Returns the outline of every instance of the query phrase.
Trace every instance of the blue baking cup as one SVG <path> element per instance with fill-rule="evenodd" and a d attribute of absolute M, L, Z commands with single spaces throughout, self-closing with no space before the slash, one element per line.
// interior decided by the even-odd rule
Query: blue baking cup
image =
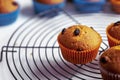
<path fill-rule="evenodd" d="M 6 14 L 1 13 L 0 16 L 0 26 L 8 25 L 16 21 L 18 15 L 20 10 L 20 8 L 18 8 L 18 9 L 10 13 L 4 13 Z"/>
<path fill-rule="evenodd" d="M 62 3 L 50 5 L 49 4 L 45 4 L 38 2 L 35 0 L 33 0 L 33 2 L 35 13 L 39 13 L 50 9 L 57 8 L 63 8 L 65 6 L 65 2 L 67 1 L 64 0 Z"/>
<path fill-rule="evenodd" d="M 77 10 L 81 12 L 86 12 L 84 13 L 89 12 L 98 12 L 103 10 L 101 9 L 103 9 L 106 2 L 106 0 L 101 0 L 98 2 L 91 2 L 87 0 L 74 0 L 74 4 L 75 4 Z"/>

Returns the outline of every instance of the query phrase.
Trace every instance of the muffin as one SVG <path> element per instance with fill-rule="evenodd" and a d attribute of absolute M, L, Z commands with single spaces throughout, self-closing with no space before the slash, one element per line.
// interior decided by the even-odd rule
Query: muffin
<path fill-rule="evenodd" d="M 110 48 L 104 52 L 103 53 L 100 57 L 99 64 L 101 73 L 104 80 L 120 80 L 120 46 L 115 46 Z"/>
<path fill-rule="evenodd" d="M 45 4 L 58 4 L 63 2 L 65 0 L 36 0 L 39 2 Z"/>
<path fill-rule="evenodd" d="M 7 25 L 13 23 L 17 18 L 19 11 L 19 7 L 17 3 L 12 0 L 6 0 L 8 1 L 2 0 L 0 0 L 0 26 Z"/>
<path fill-rule="evenodd" d="M 106 29 L 106 32 L 109 44 L 110 47 L 117 45 L 119 45 L 120 43 L 120 21 L 116 21 L 118 22 L 112 23 L 109 25 L 108 26 Z"/>
<path fill-rule="evenodd" d="M 102 11 L 104 6 L 106 2 L 106 0 L 73 0 L 74 3 L 77 10 L 84 13 L 85 11 L 85 13 L 88 12 L 97 12 Z"/>
<path fill-rule="evenodd" d="M 39 13 L 50 9 L 57 8 L 63 8 L 65 5 L 65 0 L 33 0 L 34 9 L 35 13 Z"/>
<path fill-rule="evenodd" d="M 18 5 L 14 2 L 11 0 L 6 1 L 2 0 L 0 0 L 0 13 L 9 13 L 15 11 L 18 7 Z"/>
<path fill-rule="evenodd" d="M 120 13 L 120 0 L 110 0 L 110 3 L 113 11 L 117 13 Z"/>
<path fill-rule="evenodd" d="M 58 40 L 57 38 L 62 54 L 64 59 L 74 64 L 85 64 L 89 62 L 90 62 L 95 59 L 98 52 L 98 50 L 102 41 L 100 34 L 99 35 L 96 31 L 89 27 L 84 25 L 74 25 L 72 26 L 71 26 L 66 29 L 64 28 L 60 34 L 58 36 Z"/>

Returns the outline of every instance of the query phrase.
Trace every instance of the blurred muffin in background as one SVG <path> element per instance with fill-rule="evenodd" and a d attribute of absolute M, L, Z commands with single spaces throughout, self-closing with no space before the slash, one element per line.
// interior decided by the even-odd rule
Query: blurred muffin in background
<path fill-rule="evenodd" d="M 0 13 L 9 13 L 15 11 L 18 7 L 18 5 L 14 2 L 11 0 L 6 0 L 8 1 L 4 0 L 0 0 Z"/>
<path fill-rule="evenodd" d="M 89 12 L 97 12 L 102 11 L 106 2 L 106 0 L 73 0 L 75 6 L 77 10 L 81 12 L 86 12 L 84 13 Z"/>
<path fill-rule="evenodd" d="M 110 3 L 113 11 L 117 13 L 120 13 L 120 0 L 110 0 Z"/>
<path fill-rule="evenodd" d="M 0 0 L 0 26 L 7 25 L 13 23 L 17 18 L 18 14 L 20 10 L 19 9 L 19 5 L 15 2 L 12 0 Z"/>
<path fill-rule="evenodd" d="M 36 1 L 44 4 L 58 4 L 63 2 L 65 0 L 38 0 Z"/>
<path fill-rule="evenodd" d="M 66 0 L 33 0 L 33 2 L 35 13 L 38 13 L 48 10 L 55 8 L 63 8 L 65 5 Z"/>

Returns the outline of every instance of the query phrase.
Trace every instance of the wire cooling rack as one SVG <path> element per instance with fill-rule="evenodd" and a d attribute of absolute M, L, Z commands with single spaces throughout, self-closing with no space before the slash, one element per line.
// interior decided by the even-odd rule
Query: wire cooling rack
<path fill-rule="evenodd" d="M 71 14 L 65 11 L 60 9 L 62 11 L 58 13 L 58 9 L 52 9 L 54 10 L 47 11 L 43 13 L 37 14 L 39 15 L 34 16 L 21 25 L 11 36 L 7 44 L 7 45 L 2 47 L 1 55 L 1 61 L 4 59 L 6 61 L 8 69 L 15 80 L 22 80 L 20 79 L 27 80 L 76 80 L 101 80 L 102 78 L 99 70 L 98 63 L 98 59 L 101 53 L 108 48 L 108 44 L 107 39 L 105 33 L 105 29 L 108 24 L 115 21 L 119 20 L 118 16 L 113 14 L 97 13 L 85 14 L 81 14 L 77 13 Z M 95 30 L 101 34 L 103 41 L 100 48 L 97 56 L 95 60 L 90 63 L 83 65 L 78 65 L 72 64 L 64 60 L 61 54 L 57 41 L 57 37 L 59 33 L 60 33 L 62 29 L 70 26 L 76 24 L 84 24 L 94 28 Z M 3 58 L 3 55 L 5 55 L 5 58 Z"/>

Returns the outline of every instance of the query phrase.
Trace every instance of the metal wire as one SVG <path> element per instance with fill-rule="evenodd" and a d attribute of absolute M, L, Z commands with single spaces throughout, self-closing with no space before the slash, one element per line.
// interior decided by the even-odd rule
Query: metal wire
<path fill-rule="evenodd" d="M 98 61 L 97 59 L 92 62 L 88 64 L 82 65 L 76 65 L 66 62 L 63 58 L 61 54 L 61 52 L 57 43 L 57 42 L 56 38 L 58 34 L 62 29 L 63 28 L 68 26 L 72 24 L 80 24 L 80 22 L 74 17 L 78 17 L 76 18 L 80 17 L 75 15 L 71 15 L 64 10 L 58 9 L 53 10 L 47 11 L 46 12 L 38 14 L 39 15 L 34 16 L 29 19 L 18 28 L 11 36 L 7 44 L 7 46 L 4 46 L 2 47 L 1 56 L 2 54 L 0 62 L 2 59 L 3 54 L 7 56 L 6 57 L 7 66 L 11 74 L 14 78 L 15 80 L 19 79 L 26 80 L 62 80 L 60 79 L 67 80 L 72 80 L 73 78 L 74 77 L 81 80 L 90 79 L 102 79 L 100 75 L 100 73 L 98 65 Z M 107 44 L 104 42 L 102 42 L 102 45 L 106 47 L 103 48 L 101 45 L 99 52 L 99 55 L 105 50 L 108 48 Z M 100 31 L 104 32 L 104 30 L 102 29 L 96 29 L 98 31 L 102 30 Z M 59 13 L 57 12 L 60 10 L 62 11 Z M 40 17 L 43 20 L 39 20 Z M 57 17 L 55 16 L 61 14 Z M 54 20 L 54 24 L 53 22 Z"/>

